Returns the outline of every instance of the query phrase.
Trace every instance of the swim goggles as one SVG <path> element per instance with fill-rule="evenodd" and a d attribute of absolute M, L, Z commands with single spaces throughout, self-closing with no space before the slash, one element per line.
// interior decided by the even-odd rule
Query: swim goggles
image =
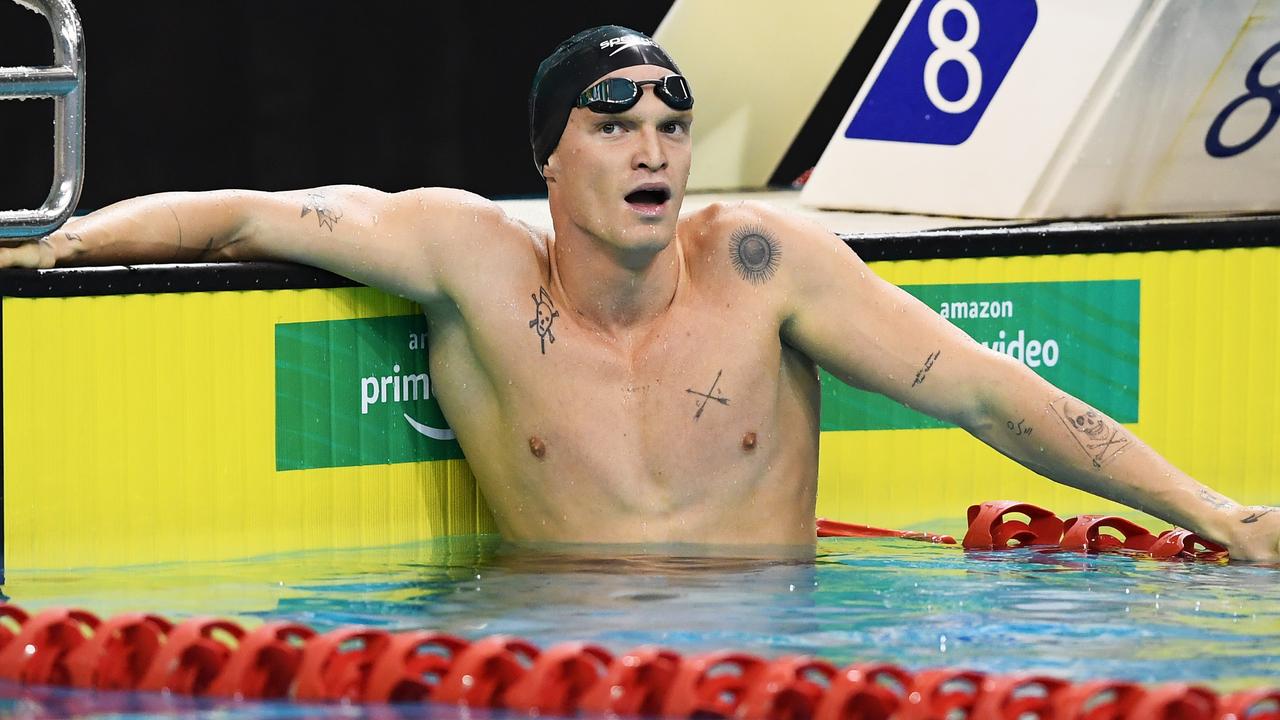
<path fill-rule="evenodd" d="M 634 81 L 628 78 L 616 77 L 606 79 L 589 88 L 578 97 L 574 107 L 585 107 L 594 112 L 608 114 L 621 113 L 636 105 L 643 93 L 641 86 L 653 84 L 655 94 L 667 105 L 673 109 L 682 111 L 692 109 L 693 100 L 688 83 L 682 75 L 672 74 L 657 80 Z"/>

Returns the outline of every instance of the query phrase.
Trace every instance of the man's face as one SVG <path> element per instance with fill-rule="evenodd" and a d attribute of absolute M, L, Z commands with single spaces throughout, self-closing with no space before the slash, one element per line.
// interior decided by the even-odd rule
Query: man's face
<path fill-rule="evenodd" d="M 621 114 L 599 114 L 585 108 L 574 108 L 560 142 L 545 167 L 551 204 L 586 233 L 622 250 L 650 251 L 667 246 L 673 236 L 689 173 L 691 158 L 691 111 L 675 111 L 656 96 L 654 85 L 644 85 L 639 103 Z M 621 69 L 603 77 L 625 77 L 636 81 L 656 80 L 673 73 L 666 68 L 645 65 Z"/>

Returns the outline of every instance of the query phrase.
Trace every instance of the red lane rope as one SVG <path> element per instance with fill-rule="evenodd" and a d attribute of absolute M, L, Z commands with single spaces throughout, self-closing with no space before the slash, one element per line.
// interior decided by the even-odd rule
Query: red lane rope
<path fill-rule="evenodd" d="M 321 633 L 292 622 L 269 622 L 249 632 L 227 619 L 193 618 L 176 625 L 158 615 L 130 613 L 103 620 L 83 609 L 51 608 L 32 616 L 16 605 L 0 605 L 0 679 L 27 684 L 115 690 L 150 691 L 241 699 L 366 702 L 434 702 L 552 714 L 593 713 L 746 720 L 928 720 L 953 717 L 1064 720 L 1083 719 L 1280 720 L 1280 688 L 1251 690 L 1222 695 L 1202 686 L 1173 683 L 1147 687 L 1123 681 L 1097 680 L 1078 683 L 1041 675 L 998 675 L 951 667 L 913 672 L 892 664 L 858 662 L 842 669 L 816 657 L 790 656 L 769 660 L 747 653 L 724 651 L 683 656 L 669 649 L 645 646 L 615 656 L 599 646 L 571 641 L 542 650 L 520 637 L 492 636 L 473 641 L 429 631 L 395 633 L 356 627 Z M 1154 535 L 1134 523 L 1112 516 L 1080 516 L 1063 521 L 1045 509 L 1024 503 L 1001 501 L 971 506 L 964 548 L 1048 547 L 1085 552 L 1122 552 L 1152 557 L 1222 560 L 1226 549 L 1180 529 Z M 874 537 L 894 536 L 945 543 L 948 536 L 869 529 Z M 846 536 L 865 525 L 836 527 Z"/>
<path fill-rule="evenodd" d="M 154 615 L 128 614 L 102 621 L 84 610 L 52 608 L 30 617 L 15 605 L 2 605 L 0 616 L 19 625 L 0 634 L 0 678 L 21 683 L 248 699 L 366 702 L 433 702 L 564 715 L 581 711 L 619 715 L 660 715 L 673 718 L 734 718 L 740 720 L 858 720 L 883 719 L 920 720 L 954 717 L 1065 720 L 1079 719 L 1280 720 L 1280 689 L 1256 689 L 1222 696 L 1205 687 L 1174 683 L 1148 687 L 1120 681 L 1071 682 L 1041 675 L 997 675 L 962 669 L 931 669 L 913 673 L 892 664 L 856 663 L 842 669 L 816 657 L 790 656 L 769 660 L 747 653 L 723 651 L 685 656 L 665 648 L 642 647 L 614 656 L 598 646 L 570 641 L 542 650 L 522 639 L 495 635 L 472 642 L 448 635 L 423 631 L 393 633 L 363 628 L 343 628 L 319 635 L 302 625 L 273 621 L 248 632 L 231 621 L 195 618 L 176 625 Z"/>
<path fill-rule="evenodd" d="M 1225 561 L 1228 556 L 1227 548 L 1184 529 L 1172 528 L 1155 535 L 1136 523 L 1117 516 L 1082 515 L 1062 520 L 1049 510 L 1027 503 L 1005 500 L 987 502 L 968 507 L 969 526 L 962 542 L 964 549 L 999 550 L 1017 547 L 1038 547 L 1090 553 L 1120 552 L 1128 555 L 1163 560 L 1188 559 L 1214 561 Z"/>

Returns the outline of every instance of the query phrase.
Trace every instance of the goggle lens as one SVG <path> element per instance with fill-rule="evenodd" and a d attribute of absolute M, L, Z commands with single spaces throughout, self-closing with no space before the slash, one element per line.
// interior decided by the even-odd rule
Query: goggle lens
<path fill-rule="evenodd" d="M 670 75 L 658 80 L 633 81 L 627 78 L 609 78 L 598 83 L 582 93 L 575 104 L 576 107 L 585 107 L 597 113 L 611 114 L 623 112 L 634 106 L 640 100 L 643 85 L 653 85 L 655 94 L 668 106 L 676 110 L 689 110 L 693 105 L 693 99 L 687 82 L 681 75 Z"/>

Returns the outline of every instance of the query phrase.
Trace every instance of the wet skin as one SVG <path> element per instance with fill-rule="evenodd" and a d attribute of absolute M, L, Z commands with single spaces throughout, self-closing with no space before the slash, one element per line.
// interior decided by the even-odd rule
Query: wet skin
<path fill-rule="evenodd" d="M 432 385 L 504 536 L 511 540 L 616 543 L 716 543 L 813 545 L 819 425 L 818 364 L 848 382 L 957 425 L 1041 475 L 1142 509 L 1229 545 L 1234 558 L 1280 561 L 1280 511 L 1234 503 L 1178 470 L 1110 418 L 1056 389 L 1017 361 L 984 348 L 903 291 L 880 279 L 839 239 L 813 223 L 760 204 L 716 205 L 681 218 L 679 211 L 690 167 L 692 114 L 669 109 L 648 89 L 627 113 L 606 116 L 575 108 L 559 145 L 544 168 L 554 228 L 531 228 L 506 216 L 496 204 L 463 191 L 435 188 L 388 194 L 351 185 L 277 194 L 235 191 L 166 194 L 133 199 L 80 219 L 46 239 L 0 252 L 0 267 L 189 260 L 288 260 L 322 267 L 419 302 L 428 320 Z M 637 80 L 660 79 L 667 70 L 644 65 L 613 72 Z M 1091 412 L 1088 428 L 1071 419 Z"/>

